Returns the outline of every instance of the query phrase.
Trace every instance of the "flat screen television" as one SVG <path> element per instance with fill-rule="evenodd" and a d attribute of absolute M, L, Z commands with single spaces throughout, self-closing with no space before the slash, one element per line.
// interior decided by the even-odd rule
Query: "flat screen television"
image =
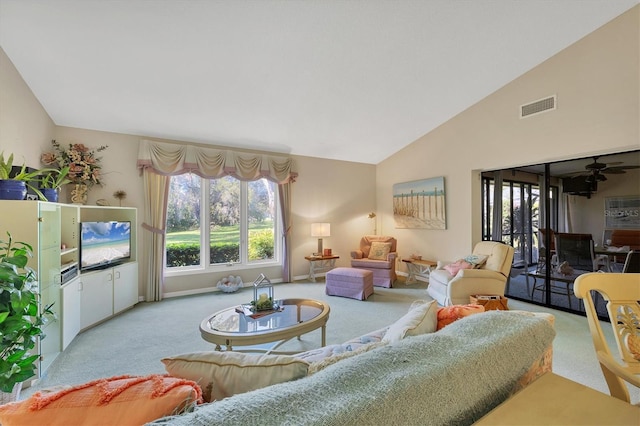
<path fill-rule="evenodd" d="M 577 177 L 563 178 L 562 181 L 562 188 L 563 192 L 575 195 L 590 196 L 592 192 L 597 192 L 597 182 L 587 182 L 587 176 L 575 176 Z"/>
<path fill-rule="evenodd" d="M 116 265 L 125 261 L 131 257 L 131 221 L 87 221 L 80 224 L 80 268 L 82 271 L 105 268 Z"/>

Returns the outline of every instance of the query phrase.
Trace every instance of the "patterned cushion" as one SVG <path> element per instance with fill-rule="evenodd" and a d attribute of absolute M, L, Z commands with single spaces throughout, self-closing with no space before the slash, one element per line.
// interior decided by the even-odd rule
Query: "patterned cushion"
<path fill-rule="evenodd" d="M 391 242 L 372 242 L 369 254 L 367 259 L 374 260 L 387 260 L 388 255 L 391 249 Z"/>
<path fill-rule="evenodd" d="M 473 265 L 463 259 L 461 259 L 451 264 L 446 265 L 444 268 L 450 275 L 454 276 L 462 269 L 472 269 Z"/>
<path fill-rule="evenodd" d="M 437 331 L 457 320 L 464 317 L 475 314 L 485 312 L 484 305 L 468 304 L 466 305 L 453 305 L 439 308 L 437 314 Z"/>
<path fill-rule="evenodd" d="M 489 257 L 485 255 L 471 254 L 467 256 L 466 256 L 463 260 L 471 264 L 473 264 L 472 265 L 474 269 L 478 269 L 482 267 L 486 262 L 488 258 Z"/>
<path fill-rule="evenodd" d="M 164 416 L 181 413 L 202 400 L 201 390 L 195 382 L 173 377 L 157 375 L 143 377 L 121 376 L 97 380 L 81 385 L 49 393 L 37 392 L 26 400 L 0 406 L 0 422 L 3 426 L 24 425 L 77 425 L 84 424 L 91 425 L 106 424 L 121 425 L 144 424 Z"/>

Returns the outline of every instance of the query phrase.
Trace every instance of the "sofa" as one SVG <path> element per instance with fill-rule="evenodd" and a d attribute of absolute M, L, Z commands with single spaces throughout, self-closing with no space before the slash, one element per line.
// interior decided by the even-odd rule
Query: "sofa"
<path fill-rule="evenodd" d="M 293 355 L 267 355 L 213 351 L 178 355 L 163 359 L 168 374 L 145 377 L 123 376 L 99 380 L 53 392 L 38 392 L 26 400 L 0 407 L 0 422 L 5 426 L 25 424 L 104 424 L 207 425 L 314 425 L 443 424 L 472 424 L 514 393 L 551 369 L 552 343 L 555 334 L 552 315 L 507 311 L 485 311 L 481 305 L 454 306 L 439 308 L 435 302 L 417 301 L 403 317 L 386 327 L 337 345 L 331 345 Z"/>
<path fill-rule="evenodd" d="M 471 254 L 448 265 L 438 262 L 437 268 L 430 273 L 427 293 L 442 306 L 470 303 L 470 295 L 489 295 L 504 296 L 505 286 L 510 273 L 514 254 L 513 247 L 499 242 L 489 241 L 483 241 L 476 244 Z"/>
<path fill-rule="evenodd" d="M 192 412 L 156 420 L 154 425 L 284 425 L 312 425 L 451 424 L 463 425 L 475 422 L 514 393 L 551 369 L 551 345 L 555 334 L 552 324 L 552 316 L 508 311 L 489 311 L 480 314 L 468 315 L 436 331 L 421 330 L 413 336 L 401 322 L 345 343 L 307 352 L 296 356 L 309 362 L 309 374 L 296 380 L 287 381 L 197 406 Z M 416 324 L 409 318 L 409 330 Z"/>

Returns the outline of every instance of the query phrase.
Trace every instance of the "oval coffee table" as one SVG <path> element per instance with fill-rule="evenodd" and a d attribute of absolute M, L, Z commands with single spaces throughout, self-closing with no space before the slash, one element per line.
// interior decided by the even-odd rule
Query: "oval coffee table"
<path fill-rule="evenodd" d="M 236 311 L 235 306 L 217 312 L 203 320 L 200 325 L 200 331 L 203 339 L 216 345 L 216 350 L 221 351 L 224 344 L 227 351 L 260 352 L 271 353 L 282 344 L 291 339 L 322 327 L 322 346 L 326 345 L 326 324 L 329 318 L 330 306 L 324 302 L 308 299 L 283 299 L 278 301 L 279 305 L 283 308 L 281 312 L 276 312 L 254 319 Z M 233 349 L 234 346 L 249 346 L 263 344 L 272 342 L 275 344 L 267 349 L 251 348 L 243 350 Z"/>

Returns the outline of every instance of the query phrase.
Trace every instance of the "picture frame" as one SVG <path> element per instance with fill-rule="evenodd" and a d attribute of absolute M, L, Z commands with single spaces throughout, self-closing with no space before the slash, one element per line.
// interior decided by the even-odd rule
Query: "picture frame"
<path fill-rule="evenodd" d="M 444 177 L 435 177 L 426 179 L 394 184 L 393 187 L 393 212 L 396 229 L 423 229 L 446 230 L 446 195 Z"/>
<path fill-rule="evenodd" d="M 640 195 L 629 195 L 631 196 L 605 197 L 605 207 L 604 211 L 605 229 L 640 229 Z"/>

